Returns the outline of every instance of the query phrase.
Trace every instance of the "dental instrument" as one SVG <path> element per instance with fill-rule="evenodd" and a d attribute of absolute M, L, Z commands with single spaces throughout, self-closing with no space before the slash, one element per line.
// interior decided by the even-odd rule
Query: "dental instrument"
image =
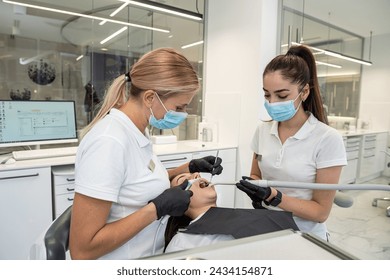
<path fill-rule="evenodd" d="M 196 178 L 198 179 L 194 179 L 188 180 L 188 184 L 186 188 L 185 189 L 185 190 L 189 190 L 193 184 L 194 182 L 199 181 L 199 187 L 202 188 L 208 187 L 208 186 L 212 184 L 210 183 L 199 179 L 202 179 L 200 178 Z"/>
<path fill-rule="evenodd" d="M 185 190 L 189 190 L 194 182 L 199 180 L 200 178 L 196 179 L 194 179 L 188 180 L 188 183 L 186 188 L 185 189 Z"/>
<path fill-rule="evenodd" d="M 218 158 L 219 152 L 219 151 L 218 149 L 216 155 L 215 160 L 213 166 L 212 172 L 214 171 L 215 167 L 214 166 L 216 163 Z M 213 172 L 212 174 L 209 181 L 210 181 L 211 184 L 214 175 Z"/>

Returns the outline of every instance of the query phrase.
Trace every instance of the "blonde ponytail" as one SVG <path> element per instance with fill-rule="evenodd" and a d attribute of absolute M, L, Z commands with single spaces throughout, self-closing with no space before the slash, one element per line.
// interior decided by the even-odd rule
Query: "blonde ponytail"
<path fill-rule="evenodd" d="M 87 132 L 113 108 L 120 108 L 123 104 L 127 102 L 130 97 L 137 98 L 146 90 L 154 90 L 159 95 L 163 97 L 168 97 L 168 95 L 183 94 L 192 94 L 198 91 L 200 87 L 198 77 L 190 62 L 181 54 L 171 48 L 160 48 L 149 52 L 142 56 L 131 68 L 130 72 L 115 79 L 107 92 L 101 107 L 97 114 L 90 124 L 80 131 L 79 138 L 82 139 Z M 129 84 L 130 90 L 127 89 Z"/>

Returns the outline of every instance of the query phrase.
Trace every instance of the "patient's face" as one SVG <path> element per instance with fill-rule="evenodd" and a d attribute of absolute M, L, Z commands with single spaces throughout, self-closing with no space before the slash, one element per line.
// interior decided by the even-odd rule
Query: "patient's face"
<path fill-rule="evenodd" d="M 171 180 L 171 186 L 177 186 L 184 182 L 186 179 L 189 180 L 201 178 L 200 174 L 196 172 L 197 173 L 183 173 L 175 177 Z"/>
<path fill-rule="evenodd" d="M 217 197 L 217 195 L 213 184 L 209 184 L 209 181 L 204 178 L 201 178 L 199 173 L 184 173 L 179 175 L 172 179 L 171 184 L 172 186 L 176 186 L 181 184 L 186 180 L 198 179 L 192 185 L 189 189 L 193 192 L 193 196 L 191 198 L 190 206 L 194 208 L 198 207 L 202 207 L 210 205 L 215 205 Z"/>

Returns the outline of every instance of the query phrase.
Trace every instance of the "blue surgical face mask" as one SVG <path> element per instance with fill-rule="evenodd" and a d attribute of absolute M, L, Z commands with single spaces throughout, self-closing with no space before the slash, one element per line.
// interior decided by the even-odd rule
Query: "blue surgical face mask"
<path fill-rule="evenodd" d="M 273 120 L 281 122 L 284 121 L 290 120 L 296 113 L 299 109 L 302 102 L 302 99 L 297 108 L 295 108 L 294 103 L 301 93 L 301 91 L 294 100 L 290 100 L 281 102 L 268 103 L 270 102 L 266 99 L 264 105 L 268 113 Z"/>
<path fill-rule="evenodd" d="M 156 128 L 161 129 L 170 129 L 174 128 L 178 126 L 187 118 L 188 114 L 184 112 L 178 112 L 170 110 L 168 111 L 157 94 L 156 95 L 159 101 L 166 111 L 166 113 L 162 119 L 157 120 L 154 115 L 152 110 L 150 107 L 151 115 L 149 119 L 149 124 Z"/>

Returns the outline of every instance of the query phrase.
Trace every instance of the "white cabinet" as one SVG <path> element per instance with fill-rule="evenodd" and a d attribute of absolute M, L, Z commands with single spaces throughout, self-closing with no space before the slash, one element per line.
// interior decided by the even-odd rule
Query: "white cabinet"
<path fill-rule="evenodd" d="M 361 141 L 361 136 L 354 136 L 350 137 L 345 137 L 344 139 L 344 143 L 346 150 L 347 159 L 348 163 L 346 167 L 345 165 L 342 170 L 339 182 L 345 184 L 353 183 L 356 181 L 358 166 L 360 149 Z"/>
<path fill-rule="evenodd" d="M 376 161 L 376 165 L 375 169 L 380 172 L 382 172 L 385 170 L 386 164 L 386 155 L 385 151 L 387 151 L 388 134 L 387 132 L 385 133 L 378 133 L 377 136 L 377 144 L 376 142 L 377 148 L 375 153 Z"/>
<path fill-rule="evenodd" d="M 74 169 L 74 165 L 66 165 L 64 166 L 56 166 L 52 168 L 52 175 L 53 185 L 52 183 L 53 191 L 53 199 L 52 197 L 53 205 L 53 218 L 57 218 L 61 214 L 71 205 L 72 205 L 74 197 L 75 189 L 74 183 L 75 179 Z"/>
<path fill-rule="evenodd" d="M 375 165 L 376 143 L 376 134 L 370 134 L 368 135 L 364 135 L 363 137 L 361 153 L 360 169 L 359 174 L 359 179 L 363 179 L 364 178 L 372 175 L 375 171 L 376 163 Z"/>
<path fill-rule="evenodd" d="M 162 155 L 158 156 L 158 157 L 166 169 L 169 169 L 177 167 L 185 163 L 190 161 L 192 158 L 192 153 L 179 153 L 181 154 Z"/>
<path fill-rule="evenodd" d="M 372 134 L 362 135 L 362 146 L 360 152 L 360 156 L 358 177 L 357 182 L 359 183 L 364 182 L 377 177 L 383 172 L 385 165 L 385 159 L 383 151 L 387 150 L 386 149 L 387 139 L 387 133 L 376 133 Z"/>
<path fill-rule="evenodd" d="M 52 220 L 51 183 L 50 167 L 36 168 L 4 171 L 0 171 L 0 211 L 1 215 L 0 246 L 0 259 L 16 260 L 17 259 L 28 259 L 30 248 L 39 236 L 50 224 Z"/>

